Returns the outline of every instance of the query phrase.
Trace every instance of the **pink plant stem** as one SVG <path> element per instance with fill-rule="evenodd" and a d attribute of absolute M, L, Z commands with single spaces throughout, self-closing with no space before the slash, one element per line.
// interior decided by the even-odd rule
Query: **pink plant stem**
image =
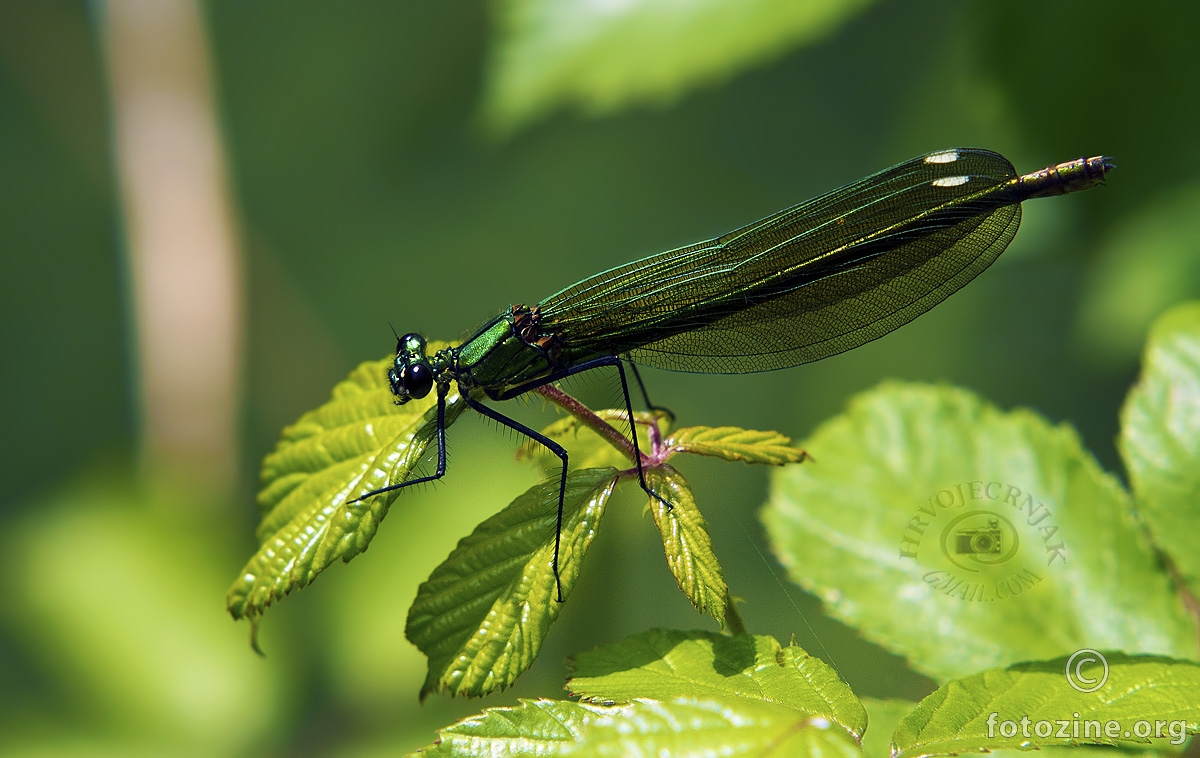
<path fill-rule="evenodd" d="M 635 451 L 631 442 L 619 431 L 573 397 L 551 385 L 543 385 L 534 391 L 564 409 L 598 434 L 630 459 L 634 460 Z M 644 466 L 653 465 L 653 460 L 644 454 L 642 456 Z M 652 444 L 657 449 L 653 442 L 656 426 L 650 425 Z"/>

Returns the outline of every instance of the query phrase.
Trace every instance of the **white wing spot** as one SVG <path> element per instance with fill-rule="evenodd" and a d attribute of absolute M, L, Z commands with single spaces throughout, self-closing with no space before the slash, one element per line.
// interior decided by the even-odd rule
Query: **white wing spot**
<path fill-rule="evenodd" d="M 953 187 L 962 185 L 969 181 L 970 177 L 968 176 L 952 176 L 937 179 L 932 182 L 932 185 L 936 187 Z"/>
<path fill-rule="evenodd" d="M 925 157 L 924 162 L 931 164 L 939 164 L 950 163 L 958 160 L 960 154 L 955 150 L 951 150 L 930 154 Z"/>

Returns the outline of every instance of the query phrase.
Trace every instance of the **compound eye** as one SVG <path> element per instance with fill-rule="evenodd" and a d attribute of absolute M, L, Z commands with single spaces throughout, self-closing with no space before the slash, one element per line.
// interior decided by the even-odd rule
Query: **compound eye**
<path fill-rule="evenodd" d="M 414 363 L 404 369 L 401 379 L 405 390 L 410 396 L 418 399 L 426 396 L 431 390 L 433 383 L 433 374 L 429 366 L 423 363 Z"/>
<path fill-rule="evenodd" d="M 404 352 L 417 357 L 424 357 L 426 344 L 424 339 L 418 334 L 414 333 L 409 333 L 399 338 L 397 346 L 397 353 Z"/>

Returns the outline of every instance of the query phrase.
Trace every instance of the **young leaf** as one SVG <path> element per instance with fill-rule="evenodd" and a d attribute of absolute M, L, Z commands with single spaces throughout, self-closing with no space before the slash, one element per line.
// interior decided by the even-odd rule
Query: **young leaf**
<path fill-rule="evenodd" d="M 1184 613 L 1167 577 L 1131 515 L 1127 495 L 1081 446 L 1075 432 L 1022 409 L 1005 414 L 965 390 L 888 382 L 852 400 L 847 412 L 820 427 L 806 445 L 821 465 L 787 467 L 773 472 L 772 493 L 763 517 L 775 551 L 792 579 L 824 600 L 831 613 L 881 645 L 906 657 L 915 669 L 942 680 L 1022 660 L 1053 658 L 1086 647 L 1134 650 L 1189 658 L 1197 654 L 1195 621 Z"/>
<path fill-rule="evenodd" d="M 679 699 L 669 702 L 642 700 L 619 706 L 601 706 L 565 701 L 521 701 L 517 707 L 493 708 L 440 731 L 438 741 L 421 753 L 436 758 L 488 756 L 590 756 L 611 757 L 664 755 L 783 756 L 802 758 L 862 758 L 861 750 L 851 737 L 822 717 L 811 717 L 775 703 L 741 698 L 734 701 Z"/>
<path fill-rule="evenodd" d="M 677 452 L 686 452 L 723 458 L 727 460 L 772 465 L 801 462 L 807 457 L 806 452 L 793 446 L 790 439 L 775 431 L 748 430 L 735 427 L 715 427 L 695 426 L 680 429 L 671 434 L 664 442 L 665 447 Z"/>
<path fill-rule="evenodd" d="M 640 698 L 663 700 L 686 698 L 711 700 L 729 704 L 746 700 L 776 703 L 806 715 L 836 723 L 857 741 L 867 725 L 865 709 L 849 688 L 828 665 L 794 645 L 782 647 L 772 637 L 748 635 L 727 636 L 709 632 L 656 629 L 575 656 L 573 663 L 574 674 L 567 684 L 568 690 L 589 702 L 622 702 Z"/>
<path fill-rule="evenodd" d="M 1160 747 L 1183 744 L 1186 734 L 1200 732 L 1200 664 L 1160 657 L 1107 654 L 1103 663 L 1094 656 L 1086 667 L 1068 658 L 1020 664 L 982 672 L 944 685 L 925 699 L 902 720 L 893 737 L 893 758 L 975 752 L 997 749 L 1092 744 L 1113 745 L 1154 743 Z"/>
<path fill-rule="evenodd" d="M 670 511 L 657 499 L 650 497 L 648 507 L 661 534 L 668 565 L 682 591 L 699 611 L 710 615 L 724 626 L 725 620 L 727 587 L 703 517 L 696 506 L 695 499 L 686 481 L 678 471 L 667 464 L 645 470 L 646 481 L 652 490 L 669 501 L 673 507 Z"/>
<path fill-rule="evenodd" d="M 511 132 L 560 105 L 572 105 L 590 113 L 608 113 L 629 105 L 673 101 L 695 87 L 722 81 L 742 69 L 777 58 L 791 48 L 820 39 L 857 14 L 870 0 L 829 0 L 801 2 L 790 0 L 744 0 L 738 3 L 698 2 L 671 5 L 651 0 L 632 0 L 615 4 L 596 4 L 573 0 L 508 0 L 498 4 L 500 37 L 489 70 L 489 82 L 484 109 L 488 121 L 499 132 Z"/>
<path fill-rule="evenodd" d="M 506 688 L 531 665 L 562 605 L 555 600 L 557 589 L 552 569 L 559 484 L 557 477 L 533 487 L 499 513 L 480 524 L 423 583 L 409 612 L 406 637 L 428 657 L 428 672 L 420 697 L 440 689 L 463 696 L 477 696 Z M 581 564 L 619 477 L 613 468 L 574 470 L 568 477 L 564 505 L 559 564 L 563 595 L 568 595 L 579 574 Z"/>
<path fill-rule="evenodd" d="M 436 430 L 436 411 L 433 397 L 396 406 L 385 378 L 391 359 L 363 363 L 335 388 L 329 402 L 303 415 L 295 424 L 285 429 L 275 450 L 265 458 L 262 471 L 263 487 L 258 497 L 263 517 L 257 533 L 261 545 L 226 595 L 228 608 L 234 618 L 257 618 L 265 608 L 294 589 L 308 584 L 336 560 L 348 561 L 367 548 L 398 490 L 352 503 L 356 497 L 389 484 L 403 481 L 420 461 Z M 453 389 L 447 397 L 446 424 L 451 424 L 465 406 Z"/>
<path fill-rule="evenodd" d="M 1173 561 L 1191 594 L 1200 598 L 1200 552 L 1196 548 L 1200 524 L 1200 303 L 1190 303 L 1167 312 L 1154 324 L 1145 352 L 1142 376 L 1129 395 L 1123 408 L 1120 448 L 1139 506 L 1138 514 L 1149 528 L 1157 544 Z"/>

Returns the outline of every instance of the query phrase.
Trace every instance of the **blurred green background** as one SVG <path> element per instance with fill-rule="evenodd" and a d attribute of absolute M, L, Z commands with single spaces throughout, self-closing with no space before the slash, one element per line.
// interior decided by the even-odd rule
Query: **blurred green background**
<path fill-rule="evenodd" d="M 534 467 L 513 461 L 513 439 L 468 414 L 450 431 L 450 472 L 442 484 L 400 497 L 370 551 L 274 609 L 264 620 L 262 660 L 223 610 L 224 592 L 254 548 L 256 469 L 284 425 L 324 400 L 333 384 L 361 361 L 385 356 L 395 343 L 388 325 L 453 340 L 512 302 L 529 302 L 612 265 L 717 234 L 920 153 L 957 145 L 1000 150 L 1023 172 L 1083 155 L 1112 154 L 1120 166 L 1105 188 L 1028 205 L 1017 241 L 991 270 L 925 318 L 860 350 L 788 372 L 729 377 L 643 372 L 653 396 L 686 423 L 778 429 L 800 439 L 857 393 L 887 377 L 962 383 L 1004 407 L 1027 406 L 1077 427 L 1104 467 L 1116 471 L 1117 408 L 1136 373 L 1139 346 L 1150 319 L 1170 303 L 1200 295 L 1200 158 L 1196 5 L 1114 2 L 787 1 L 509 0 L 490 2 L 37 2 L 0 3 L 0 228 L 4 363 L 0 521 L 0 752 L 15 754 L 362 755 L 416 749 L 452 720 L 520 697 L 559 696 L 569 654 L 655 626 L 711 627 L 676 590 L 639 496 L 619 500 L 539 661 L 511 691 L 482 702 L 416 699 L 425 661 L 404 638 L 404 616 L 418 584 L 474 526 L 536 480 Z M 819 604 L 783 581 L 755 515 L 767 491 L 764 470 L 689 460 L 687 472 L 750 630 L 798 642 L 835 665 L 859 695 L 921 698 L 934 684 L 820 612 Z M 568 386 L 593 403 L 612 403 L 614 384 L 603 376 Z M 510 410 L 531 424 L 550 418 L 534 403 Z"/>

